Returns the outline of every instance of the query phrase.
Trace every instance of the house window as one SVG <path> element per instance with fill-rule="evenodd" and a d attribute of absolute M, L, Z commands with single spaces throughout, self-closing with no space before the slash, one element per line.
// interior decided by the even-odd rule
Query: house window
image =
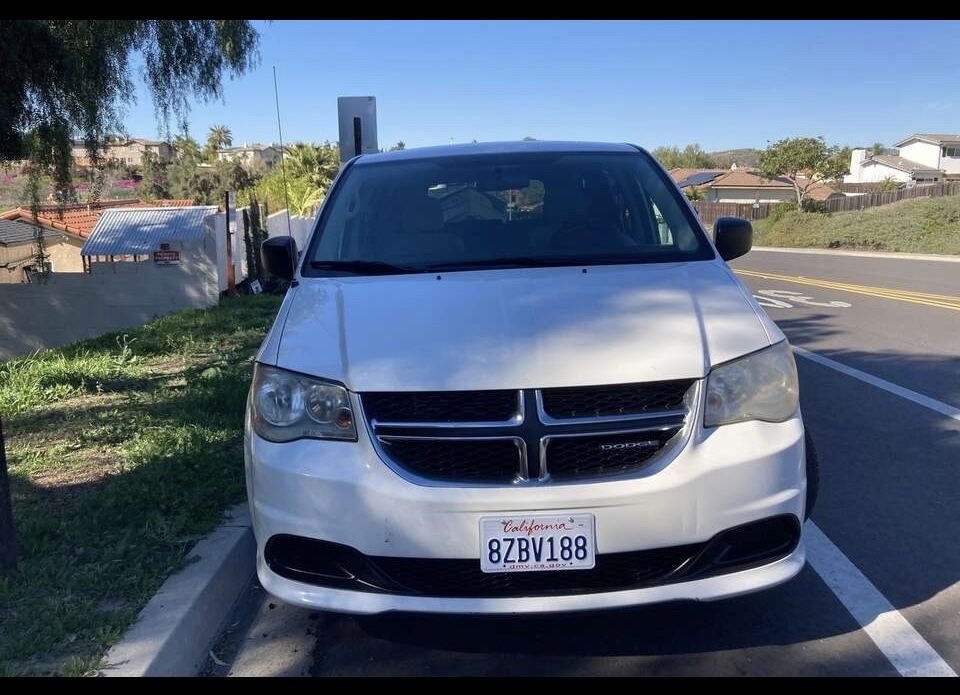
<path fill-rule="evenodd" d="M 960 146 L 952 147 L 942 147 L 942 154 L 944 157 L 955 158 L 960 158 Z"/>

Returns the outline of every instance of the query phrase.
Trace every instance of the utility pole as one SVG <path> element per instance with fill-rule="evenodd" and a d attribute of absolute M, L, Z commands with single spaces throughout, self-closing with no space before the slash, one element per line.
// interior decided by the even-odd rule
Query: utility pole
<path fill-rule="evenodd" d="M 0 574 L 11 572 L 15 569 L 17 560 L 17 550 L 12 508 L 12 502 L 5 449 L 5 444 L 3 432 L 2 419 L 0 419 Z"/>

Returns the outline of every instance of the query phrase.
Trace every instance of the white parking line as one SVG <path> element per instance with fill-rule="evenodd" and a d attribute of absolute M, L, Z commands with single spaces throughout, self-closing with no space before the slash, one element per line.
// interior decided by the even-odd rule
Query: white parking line
<path fill-rule="evenodd" d="M 960 409 L 867 373 L 843 364 L 819 354 L 793 345 L 794 352 L 798 355 L 889 392 L 958 421 L 960 421 Z"/>
<path fill-rule="evenodd" d="M 809 563 L 860 625 L 864 631 L 902 676 L 958 676 L 955 672 L 878 590 L 849 560 L 811 520 L 805 524 L 804 536 Z"/>

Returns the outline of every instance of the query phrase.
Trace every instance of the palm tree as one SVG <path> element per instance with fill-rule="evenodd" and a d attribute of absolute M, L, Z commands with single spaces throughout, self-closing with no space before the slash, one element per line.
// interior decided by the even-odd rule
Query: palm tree
<path fill-rule="evenodd" d="M 881 192 L 892 192 L 898 190 L 899 186 L 898 182 L 892 177 L 888 176 L 883 179 L 879 184 L 878 189 Z"/>
<path fill-rule="evenodd" d="M 337 174 L 340 164 L 339 151 L 337 147 L 328 142 L 322 144 L 298 142 L 284 147 L 285 163 L 288 174 L 294 177 L 301 177 L 309 179 L 315 187 L 325 191 Z"/>
<path fill-rule="evenodd" d="M 224 125 L 214 125 L 209 130 L 207 141 L 208 146 L 214 151 L 222 148 L 231 146 L 233 142 L 232 134 L 229 128 Z"/>

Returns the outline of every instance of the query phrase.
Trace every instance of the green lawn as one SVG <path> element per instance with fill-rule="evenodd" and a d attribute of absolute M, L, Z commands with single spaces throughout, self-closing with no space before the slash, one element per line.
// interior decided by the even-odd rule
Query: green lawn
<path fill-rule="evenodd" d="M 755 246 L 812 247 L 937 254 L 960 254 L 960 195 L 947 197 L 915 199 L 867 209 L 861 212 L 841 212 L 828 215 L 792 212 L 775 221 L 769 218 L 755 222 Z"/>
<path fill-rule="evenodd" d="M 17 572 L 0 580 L 0 674 L 94 674 L 106 649 L 118 639 L 166 577 L 180 566 L 195 541 L 218 525 L 227 506 L 243 499 L 242 416 L 255 353 L 280 304 L 278 297 L 259 295 L 226 300 L 212 309 L 187 311 L 159 318 L 142 327 L 0 364 L 0 409 L 4 423 L 20 554 Z"/>

